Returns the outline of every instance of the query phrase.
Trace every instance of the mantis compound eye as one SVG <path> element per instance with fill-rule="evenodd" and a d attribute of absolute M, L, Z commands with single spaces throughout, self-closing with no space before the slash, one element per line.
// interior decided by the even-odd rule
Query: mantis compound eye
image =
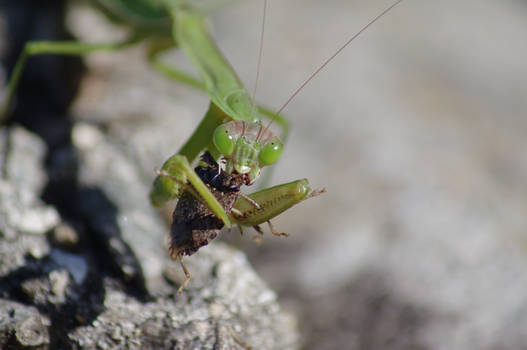
<path fill-rule="evenodd" d="M 280 141 L 278 137 L 274 137 L 264 145 L 260 151 L 259 156 L 260 166 L 266 166 L 275 163 L 280 157 L 283 151 L 283 145 L 281 141 Z"/>
<path fill-rule="evenodd" d="M 213 142 L 219 152 L 224 156 L 228 156 L 232 154 L 235 146 L 235 142 L 234 138 L 231 133 L 230 129 L 225 124 L 217 127 L 214 133 L 213 138 Z"/>

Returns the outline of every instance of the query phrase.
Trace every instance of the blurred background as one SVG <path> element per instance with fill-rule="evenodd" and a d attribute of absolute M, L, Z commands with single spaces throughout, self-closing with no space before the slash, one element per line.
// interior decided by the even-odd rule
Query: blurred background
<path fill-rule="evenodd" d="M 284 112 L 293 126 L 283 156 L 272 172 L 271 185 L 306 177 L 314 188 L 326 188 L 328 193 L 300 204 L 274 220 L 276 229 L 290 233 L 287 239 L 266 234 L 260 247 L 251 240 L 252 232 L 240 239 L 235 230 L 222 236 L 243 249 L 260 275 L 278 294 L 283 307 L 296 315 L 306 349 L 527 349 L 527 218 L 526 157 L 521 155 L 527 144 L 527 43 L 527 2 L 516 0 L 418 1 L 406 0 L 363 34 L 303 90 Z M 207 109 L 208 97 L 162 78 L 145 63 L 142 48 L 133 48 L 117 54 L 92 54 L 85 60 L 89 70 L 73 110 L 77 121 L 103 126 L 111 139 L 121 143 L 143 172 L 145 181 L 152 181 L 155 169 L 181 146 Z M 292 93 L 335 50 L 388 5 L 390 1 L 308 0 L 269 1 L 263 59 L 257 97 L 259 103 L 277 110 Z M 261 1 L 241 1 L 218 9 L 211 17 L 212 31 L 220 47 L 250 91 L 254 84 L 262 6 Z M 125 34 L 87 7 L 75 6 L 69 10 L 68 23 L 75 35 L 85 41 L 109 41 Z M 180 51 L 165 57 L 168 62 L 192 72 L 192 67 Z"/>

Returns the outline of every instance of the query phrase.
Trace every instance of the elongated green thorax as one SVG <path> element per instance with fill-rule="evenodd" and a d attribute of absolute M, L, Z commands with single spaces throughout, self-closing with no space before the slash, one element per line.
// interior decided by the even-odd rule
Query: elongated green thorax
<path fill-rule="evenodd" d="M 248 92 L 236 74 L 210 36 L 205 19 L 202 15 L 191 9 L 184 9 L 176 6 L 172 14 L 174 20 L 173 35 L 181 47 L 197 69 L 200 75 L 204 86 L 212 102 L 231 118 L 235 120 L 243 120 L 254 123 L 260 119 L 253 112 L 253 104 Z"/>

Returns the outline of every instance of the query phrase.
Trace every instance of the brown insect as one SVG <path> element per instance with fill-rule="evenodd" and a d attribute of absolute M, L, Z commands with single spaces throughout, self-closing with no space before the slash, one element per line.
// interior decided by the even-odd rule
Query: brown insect
<path fill-rule="evenodd" d="M 170 257 L 174 260 L 178 260 L 183 268 L 186 278 L 178 290 L 178 294 L 182 291 L 190 279 L 190 273 L 181 260 L 184 255 L 190 256 L 216 238 L 224 224 L 222 220 L 216 216 L 192 189 L 191 185 L 187 185 L 187 189 L 181 196 L 174 211 L 170 237 L 169 249 Z M 195 172 L 206 185 L 227 213 L 231 212 L 236 201 L 241 195 L 240 188 L 249 182 L 247 174 L 228 174 L 222 170 L 209 152 L 205 152 L 200 159 L 206 165 L 201 165 L 195 168 Z"/>

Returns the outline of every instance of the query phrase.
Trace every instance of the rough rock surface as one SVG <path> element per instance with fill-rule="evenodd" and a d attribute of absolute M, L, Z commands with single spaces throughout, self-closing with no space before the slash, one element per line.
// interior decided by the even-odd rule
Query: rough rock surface
<path fill-rule="evenodd" d="M 28 306 L 8 300 L 0 299 L 0 343 L 3 349 L 45 349 L 49 347 L 50 342 L 49 327 L 51 323 L 49 319 L 41 314 L 35 307 Z"/>
<path fill-rule="evenodd" d="M 36 235 L 44 233 L 56 226 L 59 221 L 59 215 L 53 208 L 44 204 L 39 198 L 39 194 L 42 190 L 46 181 L 45 174 L 39 169 L 45 153 L 45 148 L 42 142 L 20 128 L 14 128 L 9 131 L 5 129 L 0 130 L 0 137 L 2 168 L 3 176 L 0 180 L 0 230 L 6 239 L 15 238 L 17 232 L 27 233 Z"/>
<path fill-rule="evenodd" d="M 74 348 L 88 349 L 92 348 L 109 349 L 121 348 L 126 349 L 233 349 L 242 348 L 239 343 L 244 343 L 256 349 L 292 349 L 298 346 L 293 319 L 281 314 L 275 296 L 247 266 L 247 262 L 243 254 L 219 244 L 196 255 L 200 263 L 190 265 L 191 270 L 197 275 L 194 285 L 204 283 L 199 288 L 194 287 L 181 295 L 174 292 L 158 296 L 153 301 L 141 302 L 107 285 L 103 312 L 88 326 L 78 328 L 68 336 L 74 344 Z M 165 272 L 169 275 L 173 274 L 171 270 L 180 266 L 172 266 Z M 206 275 L 199 276 L 204 270 Z"/>

